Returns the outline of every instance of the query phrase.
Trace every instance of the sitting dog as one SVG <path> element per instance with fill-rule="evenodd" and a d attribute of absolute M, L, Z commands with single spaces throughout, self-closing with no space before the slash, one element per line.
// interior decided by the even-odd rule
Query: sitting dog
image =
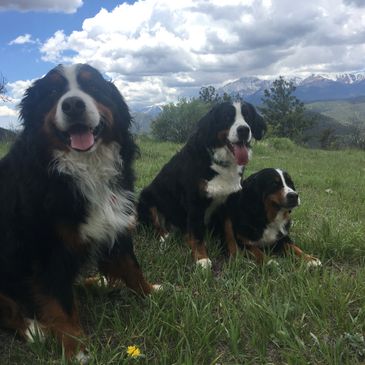
<path fill-rule="evenodd" d="M 266 258 L 264 251 L 268 249 L 277 253 L 287 253 L 291 252 L 305 260 L 309 266 L 321 266 L 320 260 L 303 252 L 292 240 L 289 235 L 291 221 L 290 214 L 292 210 L 300 204 L 299 194 L 295 191 L 294 183 L 288 173 L 278 169 L 266 168 L 250 176 L 242 182 L 242 190 L 231 194 L 227 199 L 224 205 L 217 210 L 210 221 L 209 226 L 212 231 L 219 234 L 225 244 L 225 248 L 229 256 L 236 256 L 239 246 L 243 247 L 254 255 L 257 263 L 263 263 Z"/>
<path fill-rule="evenodd" d="M 262 117 L 258 114 L 251 104 L 225 102 L 215 106 L 198 122 L 196 131 L 191 135 L 186 144 L 161 170 L 149 186 L 144 189 L 141 193 L 138 206 L 138 217 L 140 222 L 153 225 L 163 240 L 171 227 L 176 227 L 185 234 L 195 262 L 205 268 L 209 268 L 211 264 L 204 242 L 204 236 L 206 229 L 206 225 L 215 209 L 224 202 L 228 195 L 241 189 L 240 181 L 243 169 L 250 159 L 250 143 L 252 136 L 258 140 L 262 138 L 266 127 Z"/>
<path fill-rule="evenodd" d="M 134 220 L 134 176 L 132 166 L 136 150 L 130 131 L 131 117 L 127 106 L 116 87 L 110 82 L 105 80 L 97 70 L 86 64 L 79 64 L 70 66 L 59 65 L 33 84 L 26 92 L 21 102 L 20 114 L 23 121 L 23 130 L 9 152 L 0 162 L 0 293 L 0 326 L 15 330 L 23 337 L 31 339 L 37 328 L 44 333 L 51 333 L 59 339 L 68 358 L 74 355 L 82 362 L 86 357 L 78 340 L 83 334 L 79 321 L 78 311 L 73 292 L 73 285 L 82 268 L 91 263 L 95 264 L 103 275 L 113 282 L 123 280 L 129 288 L 140 294 L 149 294 L 154 287 L 145 280 L 134 253 L 130 230 Z"/>

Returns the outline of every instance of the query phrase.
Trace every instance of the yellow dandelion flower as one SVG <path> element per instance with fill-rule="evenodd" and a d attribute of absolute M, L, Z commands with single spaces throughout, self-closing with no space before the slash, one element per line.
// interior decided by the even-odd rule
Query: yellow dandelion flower
<path fill-rule="evenodd" d="M 127 351 L 128 356 L 133 357 L 138 357 L 142 354 L 141 353 L 140 349 L 136 346 L 132 345 L 134 346 L 128 346 Z"/>

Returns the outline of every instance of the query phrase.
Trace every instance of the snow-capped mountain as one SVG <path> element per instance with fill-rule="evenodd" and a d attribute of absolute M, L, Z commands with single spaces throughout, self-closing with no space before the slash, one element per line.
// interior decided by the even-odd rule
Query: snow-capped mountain
<path fill-rule="evenodd" d="M 343 99 L 365 95 L 365 72 L 355 72 L 353 73 L 342 73 L 312 74 L 306 77 L 294 76 L 285 77 L 288 80 L 292 80 L 296 88 L 295 95 L 304 102 L 308 102 L 318 100 L 326 100 Z M 242 77 L 236 81 L 228 83 L 217 91 L 223 95 L 224 92 L 233 95 L 238 94 L 246 100 L 255 104 L 259 104 L 264 93 L 264 90 L 270 87 L 275 78 L 269 80 L 256 77 Z"/>
<path fill-rule="evenodd" d="M 220 91 L 225 92 L 228 94 L 233 94 L 240 93 L 240 95 L 244 97 L 253 94 L 258 91 L 264 88 L 264 89 L 270 87 L 272 81 L 259 79 L 258 77 L 243 77 L 238 80 L 233 82 L 228 83 L 222 87 Z"/>
<path fill-rule="evenodd" d="M 354 72 L 350 73 L 330 73 L 314 74 L 304 77 L 293 75 L 285 78 L 292 81 L 296 87 L 295 95 L 302 101 L 307 103 L 315 101 L 334 100 L 338 100 L 354 98 L 361 96 L 365 96 L 365 72 Z M 269 79 L 265 79 L 253 76 L 254 77 L 242 77 L 235 81 L 226 83 L 223 87 L 216 89 L 221 94 L 226 93 L 235 96 L 239 94 L 243 99 L 256 105 L 261 104 L 265 89 L 269 89 L 273 81 L 280 76 Z M 138 109 L 132 112 L 134 119 L 134 130 L 140 133 L 144 133 L 149 132 L 151 122 L 159 115 L 162 110 L 162 105 L 153 105 Z"/>

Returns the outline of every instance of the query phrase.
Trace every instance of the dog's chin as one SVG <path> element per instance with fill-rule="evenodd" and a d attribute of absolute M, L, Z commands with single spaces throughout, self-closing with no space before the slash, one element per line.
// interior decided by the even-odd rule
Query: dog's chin
<path fill-rule="evenodd" d="M 290 212 L 295 208 L 299 205 L 297 204 L 292 204 L 284 202 L 279 204 L 276 202 L 272 202 L 273 207 L 277 210 L 286 210 Z"/>
<path fill-rule="evenodd" d="M 102 120 L 96 127 L 92 128 L 85 124 L 79 123 L 72 124 L 66 131 L 61 131 L 56 128 L 56 135 L 60 140 L 68 149 L 82 153 L 95 151 L 105 126 Z"/>

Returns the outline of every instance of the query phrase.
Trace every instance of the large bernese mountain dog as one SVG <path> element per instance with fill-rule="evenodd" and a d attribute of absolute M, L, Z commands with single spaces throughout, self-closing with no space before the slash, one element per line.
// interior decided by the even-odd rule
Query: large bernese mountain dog
<path fill-rule="evenodd" d="M 219 235 L 224 245 L 225 250 L 229 257 L 236 256 L 239 247 L 246 249 L 255 257 L 256 262 L 261 264 L 268 260 L 265 251 L 270 251 L 276 254 L 287 254 L 291 252 L 305 260 L 308 266 L 321 266 L 320 260 L 303 252 L 293 241 L 289 235 L 291 221 L 290 212 L 300 204 L 300 199 L 290 175 L 281 169 L 267 168 L 253 174 L 242 182 L 242 190 L 230 194 L 226 201 L 213 215 L 209 223 L 210 229 Z"/>
<path fill-rule="evenodd" d="M 70 357 L 76 354 L 81 361 L 85 356 L 77 340 L 83 335 L 78 316 L 78 311 L 73 292 L 73 285 L 82 268 L 91 264 L 96 266 L 100 272 L 113 282 L 121 280 L 136 293 L 147 294 L 154 288 L 145 280 L 134 253 L 130 231 L 134 219 L 134 201 L 133 197 L 134 177 L 132 165 L 136 148 L 130 132 L 131 118 L 128 108 L 117 88 L 110 82 L 105 80 L 97 70 L 85 63 L 68 66 L 60 65 L 38 80 L 27 90 L 20 104 L 20 115 L 23 121 L 23 130 L 9 152 L 0 162 L 0 326 L 15 330 L 25 338 L 32 338 L 36 329 L 53 334 L 62 342 L 66 355 Z"/>
<path fill-rule="evenodd" d="M 212 213 L 219 205 L 223 203 L 229 194 L 241 189 L 240 181 L 244 166 L 248 163 L 250 156 L 250 142 L 253 137 L 258 140 L 262 138 L 266 128 L 263 118 L 259 115 L 251 104 L 243 102 L 223 102 L 212 108 L 198 123 L 196 131 L 191 135 L 186 144 L 162 169 L 149 186 L 144 189 L 141 193 L 138 206 L 138 217 L 140 222 L 153 224 L 162 240 L 171 228 L 176 227 L 183 232 L 192 251 L 193 258 L 197 264 L 208 269 L 211 265 L 204 242 L 204 237 L 207 223 Z"/>

